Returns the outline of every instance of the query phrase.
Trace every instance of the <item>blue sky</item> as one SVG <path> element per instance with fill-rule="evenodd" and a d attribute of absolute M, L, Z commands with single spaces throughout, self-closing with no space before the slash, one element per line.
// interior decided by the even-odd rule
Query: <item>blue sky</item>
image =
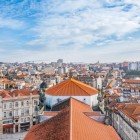
<path fill-rule="evenodd" d="M 1 0 L 0 3 L 0 61 L 12 62 L 13 61 L 36 61 L 40 60 L 49 62 L 50 61 L 54 61 L 59 58 L 63 58 L 67 62 L 95 62 L 99 60 L 100 62 L 136 61 L 140 60 L 140 0 Z"/>

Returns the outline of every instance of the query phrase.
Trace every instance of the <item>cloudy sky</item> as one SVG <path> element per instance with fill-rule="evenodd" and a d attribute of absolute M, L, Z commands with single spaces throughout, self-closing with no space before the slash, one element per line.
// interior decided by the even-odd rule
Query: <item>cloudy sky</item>
<path fill-rule="evenodd" d="M 135 61 L 140 60 L 140 0 L 0 0 L 0 61 L 4 61 L 8 62 L 15 61 L 54 61 L 59 58 L 63 58 L 67 62 L 97 62 L 95 61 L 108 62 L 131 61 Z"/>

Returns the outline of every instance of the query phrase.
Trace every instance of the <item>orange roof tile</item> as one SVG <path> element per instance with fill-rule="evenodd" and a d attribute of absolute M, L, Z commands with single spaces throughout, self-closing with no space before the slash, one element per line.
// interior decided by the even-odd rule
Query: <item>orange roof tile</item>
<path fill-rule="evenodd" d="M 46 111 L 42 114 L 45 116 L 55 116 L 60 112 L 58 111 Z"/>
<path fill-rule="evenodd" d="M 123 83 L 136 84 L 140 84 L 140 80 L 130 79 L 125 79 L 124 78 Z"/>
<path fill-rule="evenodd" d="M 38 95 L 38 91 L 37 90 L 33 90 L 33 91 L 28 88 L 27 89 L 13 90 L 13 91 L 9 93 L 12 97 L 16 96 L 14 97 L 21 96 L 30 96 L 30 93 L 32 93 L 32 95 Z"/>
<path fill-rule="evenodd" d="M 71 78 L 72 79 L 69 79 L 58 84 L 52 87 L 47 90 L 46 89 L 46 94 L 52 95 L 55 96 L 90 96 L 96 94 L 97 94 L 98 91 L 94 88 L 81 82 Z"/>
<path fill-rule="evenodd" d="M 19 90 L 15 90 L 11 91 L 7 90 L 0 90 L 0 96 L 5 99 L 14 97 L 15 95 L 15 97 L 20 96 L 30 96 L 30 93 L 32 93 L 32 95 L 38 95 L 38 91 L 37 90 L 33 90 L 33 91 L 29 89 L 21 89 Z"/>
<path fill-rule="evenodd" d="M 118 110 L 119 110 L 125 114 L 127 116 L 134 121 L 138 121 L 138 119 L 140 115 L 140 104 L 136 103 L 137 104 L 124 104 L 126 103 L 119 105 L 116 106 Z"/>
<path fill-rule="evenodd" d="M 99 122 L 98 122 L 84 114 L 84 112 L 90 112 L 93 110 L 86 104 L 84 104 L 84 103 L 72 98 L 66 101 L 69 106 L 65 106 L 65 108 L 60 111 L 60 113 L 54 117 L 39 124 L 30 129 L 26 136 L 24 140 L 32 140 L 30 139 L 37 140 L 121 140 L 117 133 L 115 131 L 112 126 L 108 126 Z"/>
<path fill-rule="evenodd" d="M 0 90 L 0 96 L 5 99 L 12 98 L 9 93 L 11 92 L 7 90 Z"/>

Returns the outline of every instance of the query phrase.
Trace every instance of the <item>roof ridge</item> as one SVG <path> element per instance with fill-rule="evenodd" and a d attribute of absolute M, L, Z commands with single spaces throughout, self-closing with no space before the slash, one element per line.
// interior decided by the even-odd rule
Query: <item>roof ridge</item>
<path fill-rule="evenodd" d="M 75 82 L 82 85 L 83 86 L 85 86 L 89 88 L 94 88 L 89 85 L 75 79 L 71 78 L 71 81 Z"/>
<path fill-rule="evenodd" d="M 71 81 L 77 85 L 75 86 L 77 86 L 81 89 L 86 92 L 87 95 L 92 95 L 88 93 L 87 92 L 87 91 L 80 86 L 78 85 L 79 84 L 74 81 Z"/>
<path fill-rule="evenodd" d="M 70 140 L 72 140 L 72 100 L 71 99 L 73 98 L 68 99 L 70 100 Z"/>
<path fill-rule="evenodd" d="M 64 96 L 70 96 L 74 95 L 73 96 L 77 95 L 84 96 L 84 95 L 86 96 L 90 96 L 96 94 L 97 94 L 98 90 L 96 88 L 92 87 L 91 86 L 81 82 L 74 79 L 69 79 L 67 80 L 62 82 L 46 90 L 46 94 L 54 96 L 56 95 L 59 96 L 57 95 Z"/>
<path fill-rule="evenodd" d="M 137 114 L 136 111 L 137 110 L 139 106 L 135 106 L 135 108 L 132 114 L 132 115 L 136 115 Z"/>
<path fill-rule="evenodd" d="M 88 106 L 92 109 L 90 106 L 90 105 L 87 104 L 73 97 L 70 97 L 71 100 L 74 100 L 81 103 L 81 104 L 85 104 L 83 105 Z"/>
<path fill-rule="evenodd" d="M 64 85 L 59 88 L 55 93 L 57 93 L 63 88 L 70 83 L 66 81 L 68 80 L 64 81 L 63 85 L 64 83 Z"/>
<path fill-rule="evenodd" d="M 52 108 L 66 101 L 70 99 L 70 98 L 71 97 L 67 98 L 57 103 L 52 106 L 51 110 L 52 112 Z"/>

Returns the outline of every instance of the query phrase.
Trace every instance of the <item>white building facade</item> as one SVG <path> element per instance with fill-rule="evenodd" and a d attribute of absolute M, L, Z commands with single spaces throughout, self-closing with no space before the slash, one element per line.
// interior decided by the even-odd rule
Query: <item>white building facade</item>
<path fill-rule="evenodd" d="M 134 120 L 132 119 L 127 115 L 122 112 L 123 111 L 118 110 L 118 112 L 113 112 L 112 115 L 112 124 L 113 126 L 116 130 L 123 140 L 140 140 L 140 120 L 138 119 L 139 120 Z M 140 112 L 138 115 L 137 113 L 137 117 L 139 115 L 140 118 Z"/>
<path fill-rule="evenodd" d="M 56 104 L 62 101 L 71 97 L 83 102 L 91 106 L 92 108 L 92 106 L 96 106 L 98 103 L 98 102 L 97 98 L 98 94 L 90 96 L 56 96 L 46 95 L 46 105 L 50 107 L 51 107 Z"/>
<path fill-rule="evenodd" d="M 92 106 L 96 106 L 98 103 L 97 97 L 98 95 L 98 90 L 97 90 L 94 88 L 88 85 L 76 80 L 72 78 L 67 80 L 66 80 L 46 90 L 46 105 L 50 107 L 51 107 L 56 104 L 59 103 L 59 102 L 69 98 L 72 97 L 85 103 L 91 106 L 92 108 Z"/>
<path fill-rule="evenodd" d="M 15 96 L 6 98 L 2 98 L 0 95 L 0 133 L 14 133 L 27 130 L 28 129 L 34 124 L 36 123 L 36 118 L 38 114 L 37 113 L 36 106 L 38 106 L 39 102 L 39 96 L 38 94 L 34 94 L 30 93 L 29 95 L 21 96 Z M 20 93 L 20 90 L 19 91 Z"/>

